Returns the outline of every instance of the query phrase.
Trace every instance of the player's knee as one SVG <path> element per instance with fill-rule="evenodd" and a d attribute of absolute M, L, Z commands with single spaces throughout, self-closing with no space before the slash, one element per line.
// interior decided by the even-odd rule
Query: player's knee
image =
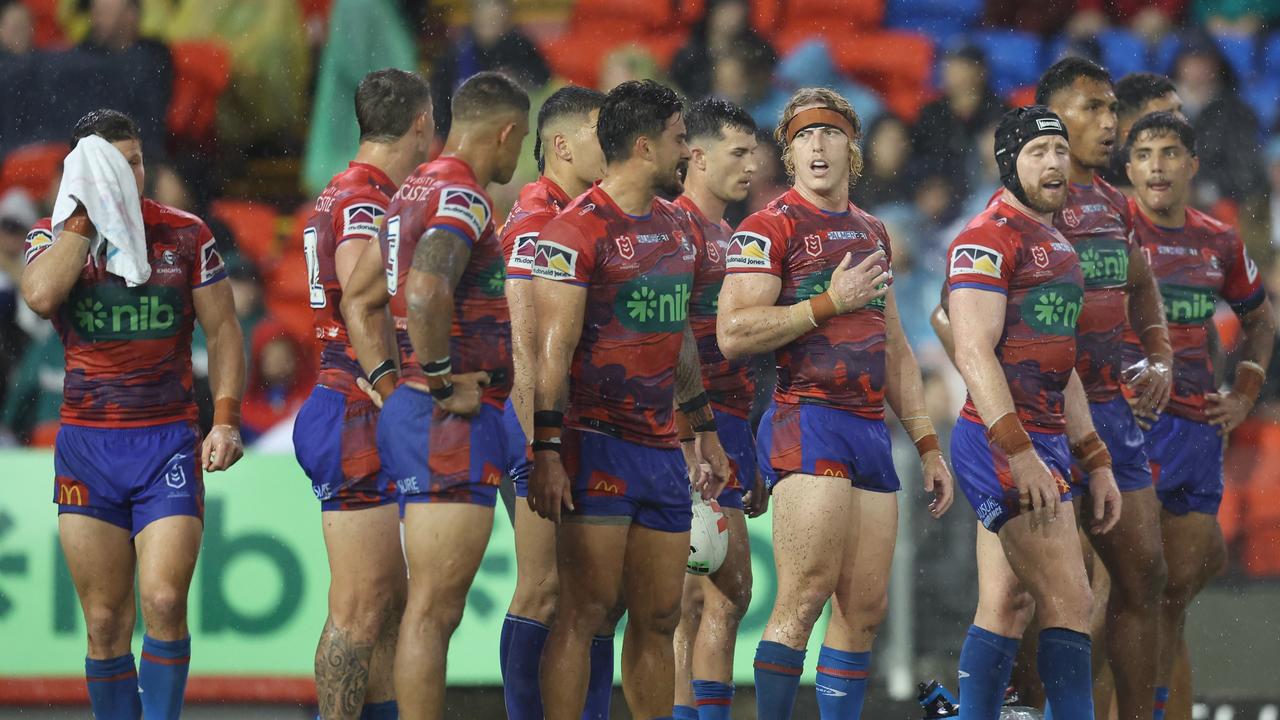
<path fill-rule="evenodd" d="M 679 623 L 681 615 L 681 604 L 678 598 L 673 602 L 667 603 L 657 603 L 642 612 L 633 612 L 628 617 L 628 622 L 637 624 L 639 629 L 647 633 L 668 636 L 674 635 L 675 630 Z"/>
<path fill-rule="evenodd" d="M 851 599 L 844 609 L 844 622 L 849 628 L 864 633 L 875 634 L 886 615 L 888 610 L 888 600 L 887 593 L 861 593 Z"/>
<path fill-rule="evenodd" d="M 332 624 L 360 640 L 372 640 L 379 636 L 390 619 L 399 616 L 399 608 L 392 597 L 385 596 L 374 598 L 370 598 L 342 605 L 330 605 L 330 619 Z"/>
<path fill-rule="evenodd" d="M 978 615 L 976 624 L 998 634 L 1009 637 L 1019 637 L 1031 622 L 1036 612 L 1036 604 L 1032 595 L 1024 590 L 1012 590 L 1007 592 L 997 593 L 984 593 L 980 595 Z"/>
<path fill-rule="evenodd" d="M 549 577 L 534 579 L 521 577 L 518 580 L 511 607 L 513 614 L 523 617 L 533 618 L 549 624 L 555 614 L 559 595 L 559 585 L 557 576 L 553 573 Z"/>
<path fill-rule="evenodd" d="M 111 649 L 123 644 L 127 645 L 133 629 L 131 608 L 117 608 L 100 605 L 85 605 L 84 612 L 89 648 L 94 655 L 101 657 L 111 653 Z"/>
<path fill-rule="evenodd" d="M 1127 607 L 1148 609 L 1157 606 L 1165 589 L 1168 577 L 1168 567 L 1161 553 L 1156 553 L 1138 562 L 1122 574 L 1112 575 L 1111 597 L 1121 600 Z"/>
<path fill-rule="evenodd" d="M 186 624 L 187 608 L 187 598 L 184 592 L 173 586 L 163 586 L 147 590 L 141 596 L 143 615 L 149 632 L 176 631 Z"/>

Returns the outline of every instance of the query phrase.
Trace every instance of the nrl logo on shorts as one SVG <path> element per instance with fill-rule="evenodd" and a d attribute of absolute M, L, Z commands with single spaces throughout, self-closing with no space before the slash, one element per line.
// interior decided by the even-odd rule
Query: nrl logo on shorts
<path fill-rule="evenodd" d="M 626 235 L 621 235 L 613 239 L 616 245 L 620 254 L 624 259 L 629 260 L 634 259 L 634 246 L 631 237 Z"/>
<path fill-rule="evenodd" d="M 819 257 L 822 251 L 822 241 L 820 235 L 815 233 L 805 236 L 804 240 L 806 253 L 814 257 Z"/>

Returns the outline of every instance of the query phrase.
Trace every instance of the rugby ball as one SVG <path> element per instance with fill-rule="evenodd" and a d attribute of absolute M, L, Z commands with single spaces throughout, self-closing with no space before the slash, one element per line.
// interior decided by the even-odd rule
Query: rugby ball
<path fill-rule="evenodd" d="M 687 573 L 695 575 L 708 575 L 717 571 L 721 566 L 726 556 L 728 543 L 728 523 L 716 500 L 704 501 L 696 496 L 692 503 L 692 521 L 690 533 L 690 548 L 687 564 Z"/>

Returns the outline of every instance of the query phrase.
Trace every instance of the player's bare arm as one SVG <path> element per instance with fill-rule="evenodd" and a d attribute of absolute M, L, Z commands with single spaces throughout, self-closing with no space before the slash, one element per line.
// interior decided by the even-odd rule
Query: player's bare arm
<path fill-rule="evenodd" d="M 930 316 L 930 325 L 948 357 L 955 364 L 955 345 L 950 320 L 944 307 L 940 304 L 935 307 Z"/>
<path fill-rule="evenodd" d="M 581 337 L 587 294 L 587 288 L 535 277 L 533 284 L 534 314 L 540 319 L 535 358 L 534 419 L 534 462 L 529 484 L 528 497 L 531 509 L 546 518 L 559 523 L 562 507 L 574 511 L 568 478 L 561 461 L 559 447 L 560 429 L 568 395 L 569 372 L 574 352 Z M 545 412 L 560 417 L 560 422 L 540 423 L 539 416 Z"/>
<path fill-rule="evenodd" d="M 682 343 L 675 370 L 675 398 L 679 412 L 684 415 L 695 435 L 695 454 L 700 463 L 706 463 L 710 469 L 710 478 L 700 473 L 693 478 L 694 489 L 700 492 L 705 501 L 718 497 L 732 476 L 732 470 L 716 431 L 715 420 L 703 383 L 702 369 L 696 341 L 692 328 L 686 324 Z"/>
<path fill-rule="evenodd" d="M 364 248 L 343 284 L 341 307 L 350 343 L 364 372 L 369 374 L 388 361 L 395 365 L 399 363 L 399 353 L 395 346 L 388 306 L 389 298 L 381 249 L 377 243 L 370 242 Z M 376 387 L 363 388 L 367 382 L 360 380 L 361 386 L 379 406 L 395 387 L 395 372 L 380 377 Z"/>
<path fill-rule="evenodd" d="M 79 277 L 84 266 L 91 244 L 90 239 L 97 233 L 83 209 L 77 208 L 51 246 L 31 261 L 21 276 L 21 291 L 24 299 L 32 310 L 45 319 L 49 319 L 66 299 Z"/>
<path fill-rule="evenodd" d="M 1209 423 L 1219 427 L 1219 434 L 1225 436 L 1237 427 L 1250 413 L 1261 389 L 1273 353 L 1276 325 L 1271 304 L 1269 299 L 1240 318 L 1244 335 L 1243 350 L 1243 359 L 1237 367 L 1235 380 L 1231 389 L 1225 393 L 1211 393 L 1206 395 L 1207 406 L 1206 411 Z"/>
<path fill-rule="evenodd" d="M 510 315 L 513 369 L 513 380 L 511 400 L 525 437 L 532 437 L 532 417 L 535 380 L 533 372 L 535 365 L 536 322 L 533 310 L 533 282 L 529 279 L 507 279 L 503 285 Z"/>
<path fill-rule="evenodd" d="M 202 446 L 202 465 L 206 471 L 226 470 L 244 454 L 239 428 L 240 407 L 245 383 L 245 355 L 243 334 L 235 311 L 234 300 L 229 281 L 219 281 L 192 290 L 192 300 L 196 316 L 207 337 L 210 383 L 215 409 L 212 427 Z"/>
<path fill-rule="evenodd" d="M 1073 455 L 1082 469 L 1088 474 L 1089 495 L 1092 503 L 1092 519 L 1091 532 L 1102 535 L 1112 529 L 1120 518 L 1122 497 L 1111 468 L 1111 459 L 1108 449 L 1096 432 L 1087 396 L 1078 373 L 1073 370 L 1064 392 L 1064 404 L 1067 435 Z"/>
<path fill-rule="evenodd" d="M 1163 303 L 1154 274 L 1141 249 L 1135 248 L 1130 252 L 1127 291 L 1129 317 L 1134 330 L 1138 333 L 1148 361 L 1148 367 L 1131 383 L 1139 395 L 1133 407 L 1136 415 L 1153 419 L 1163 411 L 1169 400 L 1172 387 L 1173 354 L 1166 322 Z"/>
<path fill-rule="evenodd" d="M 456 375 L 451 374 L 450 349 L 450 329 L 453 321 L 454 291 L 470 258 L 470 248 L 460 236 L 446 230 L 430 229 L 423 236 L 416 247 L 405 287 L 409 338 L 419 358 L 423 359 L 430 387 L 440 407 L 450 413 L 466 416 L 473 416 L 479 411 L 483 386 L 488 383 L 488 374 L 483 371 Z M 434 371 L 428 367 L 443 363 L 443 369 Z"/>
<path fill-rule="evenodd" d="M 949 315 L 956 343 L 956 365 L 964 379 L 974 404 L 987 426 L 993 442 L 1006 451 L 1014 483 L 1018 487 L 1022 509 L 1032 512 L 1033 524 L 1040 525 L 1056 518 L 1061 496 L 1054 478 L 1033 448 L 1029 437 L 1021 426 L 1003 369 L 995 353 L 996 346 L 1002 334 L 1007 298 L 1001 293 L 975 289 L 961 288 L 952 291 L 949 300 Z"/>
<path fill-rule="evenodd" d="M 725 358 L 734 359 L 753 354 L 773 351 L 788 344 L 836 315 L 852 312 L 885 295 L 891 276 L 879 266 L 885 256 L 883 251 L 876 251 L 852 268 L 852 256 L 848 253 L 833 272 L 829 289 L 817 297 L 784 307 L 775 306 L 783 282 L 778 277 L 761 273 L 732 274 L 726 277 L 720 294 L 717 318 L 717 341 Z"/>
<path fill-rule="evenodd" d="M 885 398 L 920 454 L 924 489 L 935 496 L 930 505 L 930 513 L 936 518 L 941 517 L 951 506 L 954 494 L 954 482 L 940 449 L 938 437 L 926 408 L 922 378 L 916 359 L 903 331 L 894 292 L 890 289 L 886 295 L 885 320 L 886 344 L 886 365 Z"/>

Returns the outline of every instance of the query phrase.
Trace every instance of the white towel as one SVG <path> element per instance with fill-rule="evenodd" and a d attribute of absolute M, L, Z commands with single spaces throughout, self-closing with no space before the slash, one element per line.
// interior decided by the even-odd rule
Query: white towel
<path fill-rule="evenodd" d="M 148 258 L 140 199 L 134 174 L 123 154 L 114 146 L 99 136 L 91 135 L 80 140 L 64 161 L 63 176 L 51 218 L 55 238 L 78 204 L 83 205 L 98 234 L 92 245 L 92 253 L 101 252 L 101 242 L 107 242 L 107 271 L 124 279 L 129 287 L 142 285 L 149 279 L 151 270 Z"/>

